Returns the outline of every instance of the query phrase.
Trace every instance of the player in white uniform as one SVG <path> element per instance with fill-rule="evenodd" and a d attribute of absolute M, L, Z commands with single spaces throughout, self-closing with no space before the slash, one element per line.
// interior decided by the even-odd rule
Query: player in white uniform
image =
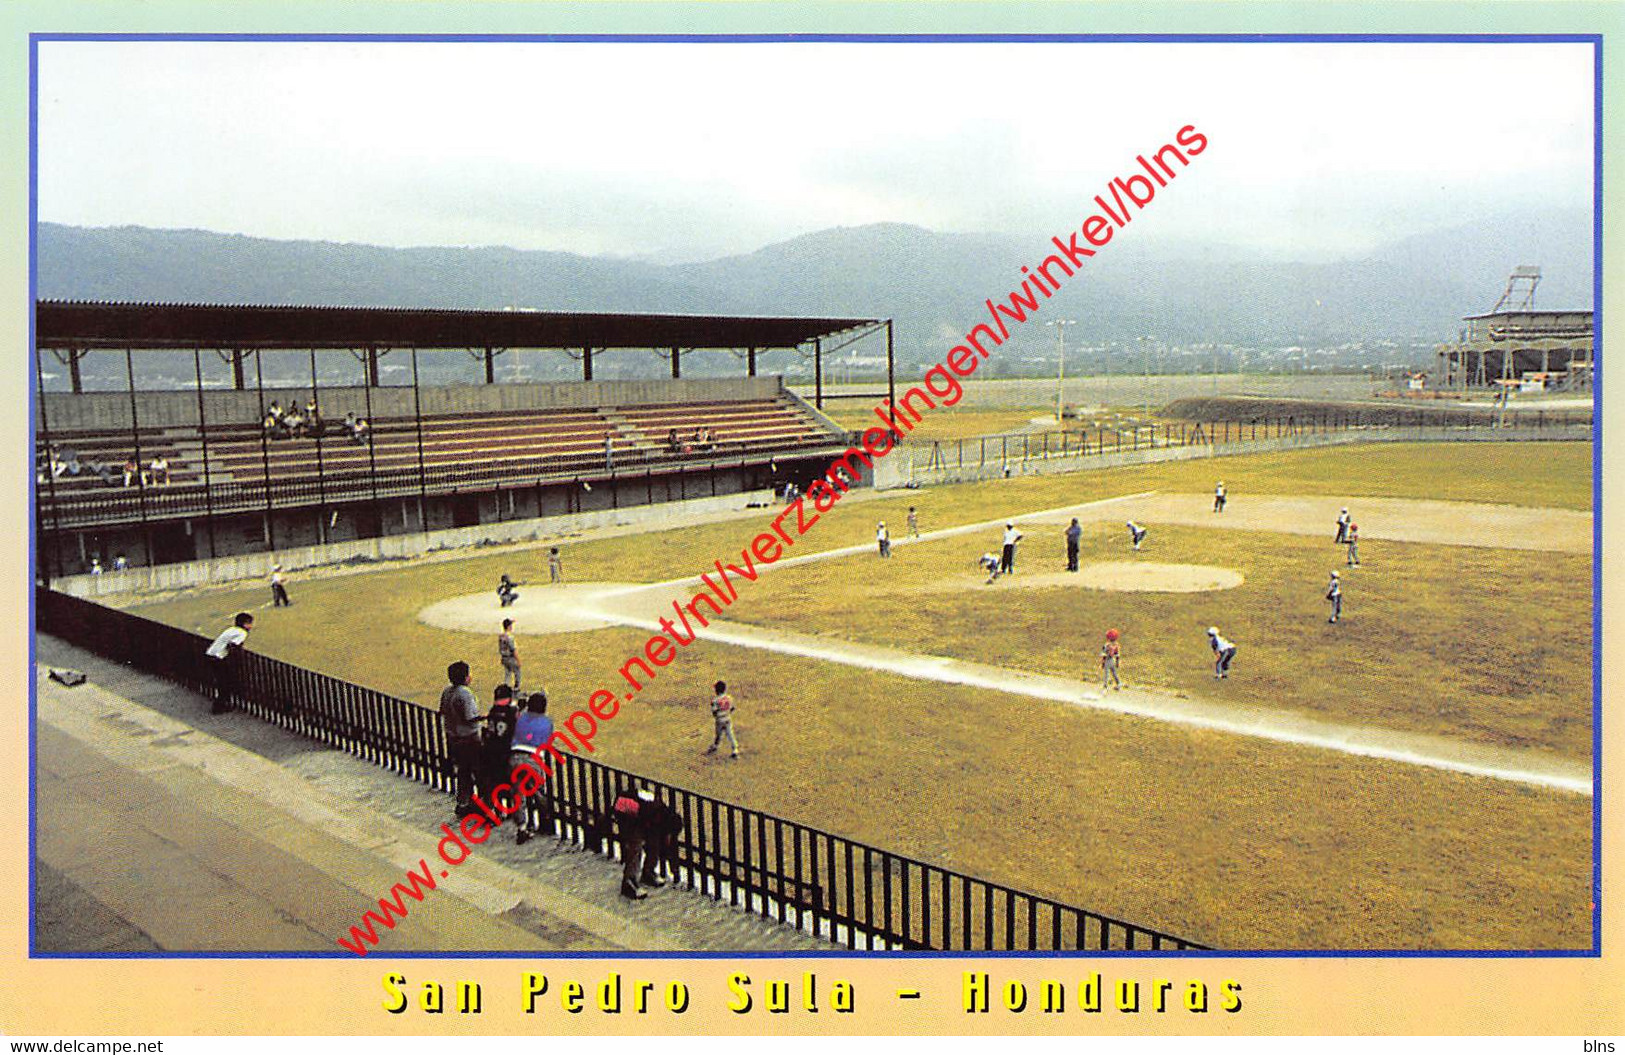
<path fill-rule="evenodd" d="M 1147 533 L 1146 528 L 1130 520 L 1126 525 L 1130 535 L 1133 549 L 1134 551 L 1139 552 L 1143 541 Z"/>
<path fill-rule="evenodd" d="M 1331 606 L 1331 613 L 1328 623 L 1338 623 L 1342 606 L 1342 592 L 1338 572 L 1332 570 L 1326 597 Z"/>
<path fill-rule="evenodd" d="M 1222 636 L 1217 627 L 1208 627 L 1207 634 L 1215 658 L 1214 675 L 1217 680 L 1227 677 L 1229 669 L 1234 659 L 1237 649 L 1236 645 Z"/>

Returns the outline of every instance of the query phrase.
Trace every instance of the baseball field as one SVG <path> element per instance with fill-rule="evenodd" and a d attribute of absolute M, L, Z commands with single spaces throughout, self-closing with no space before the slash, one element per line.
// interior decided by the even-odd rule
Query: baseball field
<path fill-rule="evenodd" d="M 1250 949 L 1569 949 L 1590 945 L 1592 690 L 1591 449 L 1583 443 L 1381 444 L 1165 464 L 857 496 L 844 500 L 767 572 L 647 686 L 596 741 L 599 757 L 627 769 L 1216 946 Z M 433 706 L 451 660 L 468 659 L 482 695 L 501 679 L 495 639 L 503 614 L 516 618 L 527 689 L 545 685 L 557 708 L 576 709 L 642 647 L 651 624 L 701 587 L 691 578 L 748 543 L 774 512 L 756 509 L 737 518 L 635 531 L 625 529 L 420 561 L 295 575 L 292 607 L 273 610 L 264 584 L 191 593 L 141 606 L 142 614 L 212 635 L 240 608 L 258 615 L 250 648 Z M 723 678 L 736 698 L 742 759 L 708 755 L 710 684 Z M 975 559 L 997 548 L 1007 520 L 1022 532 L 1015 574 L 988 584 Z M 1101 690 L 1098 651 L 1107 628 L 1122 632 L 1124 689 Z M 1214 625 L 1239 646 L 1232 677 L 1215 681 L 1205 632 Z M 1360 567 L 1331 538 L 1341 507 L 1360 525 Z M 1063 530 L 1074 516 L 1083 528 L 1080 573 L 1065 572 Z M 522 581 L 520 602 L 504 614 L 493 593 L 500 573 Z M 1333 569 L 1343 577 L 1344 617 L 1330 625 L 1325 587 Z M 547 585 L 546 545 L 562 545 L 566 584 Z M 1124 521 L 1149 528 L 1142 552 L 1131 551 Z M 895 543 L 883 561 L 872 540 L 884 520 Z M 1230 495 L 1224 513 L 1213 513 L 1210 494 L 1222 478 Z M 921 539 L 905 530 L 908 506 L 917 507 Z"/>

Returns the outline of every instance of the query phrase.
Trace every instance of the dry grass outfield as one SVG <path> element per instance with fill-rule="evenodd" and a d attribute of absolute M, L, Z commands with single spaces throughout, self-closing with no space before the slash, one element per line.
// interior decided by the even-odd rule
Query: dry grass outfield
<path fill-rule="evenodd" d="M 1590 800 L 699 642 L 638 696 L 599 738 L 608 762 L 902 851 L 1226 947 L 1581 948 L 1589 942 Z M 871 539 L 874 520 L 902 518 L 915 503 L 926 529 L 1152 488 L 1203 491 L 1221 471 L 1232 493 L 1384 494 L 1574 506 L 1589 505 L 1589 448 L 1582 445 L 1382 446 L 968 485 L 842 505 L 800 545 L 821 549 Z M 501 571 L 545 581 L 541 551 L 397 568 L 292 585 L 296 606 L 260 610 L 254 649 L 433 705 L 446 662 L 467 657 L 486 692 L 499 678 L 493 627 L 488 636 L 431 629 L 414 614 L 426 603 L 492 587 Z M 565 569 L 572 580 L 650 581 L 690 574 L 746 540 L 753 521 L 569 544 Z M 521 640 L 528 679 L 544 681 L 560 706 L 610 682 L 647 635 L 618 628 Z M 1070 674 L 1094 657 L 1098 627 L 1051 619 L 1035 629 L 1008 613 L 984 620 L 967 657 L 985 660 L 1025 637 L 1021 665 L 1038 665 L 1046 657 Z M 1276 573 L 1283 598 L 1312 570 L 1314 588 L 1301 603 L 1318 617 L 1319 582 L 1336 551 L 1327 543 L 1227 531 L 1211 545 L 1263 545 L 1287 551 Z M 209 593 L 149 606 L 143 613 L 213 633 L 231 612 L 269 600 L 265 588 Z M 739 762 L 701 757 L 709 740 L 708 682 L 726 677 L 741 702 Z M 827 587 L 852 592 L 857 570 L 870 584 L 876 562 L 846 560 L 773 573 L 758 584 L 761 604 L 843 570 Z M 1173 668 L 1191 646 L 1183 629 L 1121 620 L 1133 643 L 1125 673 L 1145 679 L 1160 649 Z M 1498 617 L 1521 641 L 1551 638 L 1547 612 L 1510 596 L 1493 612 L 1475 599 L 1453 618 L 1482 630 Z M 1339 652 L 1299 647 L 1314 667 L 1296 675 L 1336 682 L 1394 666 L 1400 626 L 1384 646 L 1346 662 Z M 1470 723 L 1507 735 L 1526 735 L 1488 704 L 1515 709 L 1525 688 L 1481 685 Z M 1336 629 L 1360 634 L 1381 575 L 1400 545 L 1384 543 L 1367 554 L 1374 574 L 1350 591 L 1350 622 Z M 1160 530 L 1152 560 L 1228 563 L 1203 554 L 1203 534 Z M 1268 647 L 1240 632 L 1242 675 L 1227 690 L 1265 676 Z M 895 628 L 927 595 L 890 598 L 867 621 Z M 888 574 L 901 574 L 952 541 L 899 551 Z M 1325 624 L 1292 622 L 1276 646 L 1283 656 Z M 1548 573 L 1542 581 L 1588 596 L 1589 573 Z M 1499 558 L 1502 552 L 1415 547 L 1424 556 Z M 1227 629 L 1245 617 L 1230 604 L 1249 582 L 1225 597 Z M 1420 695 L 1368 703 L 1382 713 Z M 1259 618 L 1285 619 L 1255 600 Z"/>
<path fill-rule="evenodd" d="M 973 561 L 981 552 L 998 549 L 999 531 L 896 548 L 889 562 L 867 555 L 809 565 L 765 577 L 741 596 L 728 618 L 1075 678 L 1098 678 L 1098 648 L 1107 627 L 1123 630 L 1124 676 L 1136 683 L 1246 705 L 1299 710 L 1332 721 L 1428 733 L 1589 759 L 1591 752 L 1590 556 L 1362 541 L 1362 568 L 1345 568 L 1343 548 L 1326 539 L 1247 531 L 1213 531 L 1151 524 L 1143 561 L 1212 565 L 1238 570 L 1246 580 L 1234 589 L 1193 593 L 1111 592 L 1071 586 L 1013 590 L 1006 579 L 988 586 Z M 1029 528 L 1017 560 L 1018 576 L 1059 571 L 1066 565 L 1060 527 Z M 1096 524 L 1085 531 L 1081 558 L 1086 565 L 1132 559 L 1125 530 Z M 1234 677 L 1215 684 L 1204 629 L 1214 623 L 1240 647 Z M 1344 619 L 1330 626 L 1324 592 L 1333 568 L 1344 578 Z M 945 581 L 961 584 L 958 593 L 941 590 Z"/>
<path fill-rule="evenodd" d="M 1047 407 L 966 410 L 954 409 L 948 412 L 932 412 L 908 435 L 911 440 L 948 440 L 1026 430 L 1034 418 L 1048 415 L 1053 423 L 1054 404 Z M 844 428 L 860 430 L 880 426 L 871 409 L 879 400 L 869 402 L 843 401 L 826 405 L 825 413 Z M 898 390 L 900 395 L 907 389 L 901 385 Z"/>

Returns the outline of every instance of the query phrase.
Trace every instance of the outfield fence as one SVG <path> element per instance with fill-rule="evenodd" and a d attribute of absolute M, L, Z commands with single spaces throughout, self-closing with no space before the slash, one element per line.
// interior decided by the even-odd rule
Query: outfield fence
<path fill-rule="evenodd" d="M 625 788 L 648 788 L 686 822 L 672 853 L 677 885 L 855 950 L 920 950 L 1014 952 L 1201 950 L 1207 947 L 1173 935 L 921 861 L 777 816 L 649 779 L 583 757 L 569 754 L 526 808 L 562 842 L 614 857 L 619 849 L 610 827 L 613 801 Z M 453 770 L 439 715 L 416 704 L 255 653 L 238 656 L 236 709 L 445 792 L 453 791 Z M 199 693 L 214 693 L 214 660 L 204 657 L 209 640 L 194 633 L 40 587 L 34 595 L 37 630 Z"/>
<path fill-rule="evenodd" d="M 1204 447 L 1357 431 L 1377 434 L 1399 430 L 1471 430 L 1478 434 L 1502 428 L 1523 436 L 1531 431 L 1565 437 L 1592 423 L 1589 411 L 1508 410 L 1502 416 L 1493 411 L 1431 410 L 1382 407 L 1312 410 L 1299 414 L 1262 414 L 1207 421 L 1173 421 L 996 434 L 951 440 L 905 440 L 902 448 L 913 455 L 915 468 L 921 471 L 979 469 L 1047 460 L 1112 455 L 1169 448 Z"/>

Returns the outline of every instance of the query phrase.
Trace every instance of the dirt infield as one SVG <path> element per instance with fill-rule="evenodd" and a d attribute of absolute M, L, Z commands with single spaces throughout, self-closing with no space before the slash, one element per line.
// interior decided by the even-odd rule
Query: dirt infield
<path fill-rule="evenodd" d="M 504 618 L 515 619 L 515 634 L 540 635 L 601 629 L 615 624 L 588 614 L 607 593 L 638 589 L 635 584 L 604 582 L 584 584 L 520 584 L 516 601 L 508 608 L 502 608 L 494 591 L 456 597 L 429 605 L 419 611 L 417 618 L 425 624 L 442 629 L 497 633 Z"/>
<path fill-rule="evenodd" d="M 1158 592 L 1181 593 L 1228 589 L 1241 585 L 1245 580 L 1240 573 L 1230 569 L 1211 566 L 1146 562 L 1104 562 L 1083 565 L 1077 573 L 1062 572 L 1022 573 L 1002 577 L 988 584 L 983 572 L 969 573 L 963 577 L 939 579 L 916 588 L 920 593 L 957 593 L 983 585 L 999 590 L 1086 589 L 1121 592 Z"/>
<path fill-rule="evenodd" d="M 1232 492 L 1222 515 L 1212 512 L 1212 495 L 1160 494 L 1125 501 L 1109 511 L 1095 508 L 1080 515 L 1085 521 L 1132 520 L 1151 526 L 1153 543 L 1157 523 L 1171 523 L 1201 527 L 1333 536 L 1339 509 L 1347 507 L 1363 538 L 1434 544 L 1504 548 L 1585 554 L 1592 551 L 1592 516 L 1586 511 L 1490 504 L 1364 497 L 1251 496 Z M 1068 513 L 1019 518 L 1021 523 L 1068 523 Z"/>

